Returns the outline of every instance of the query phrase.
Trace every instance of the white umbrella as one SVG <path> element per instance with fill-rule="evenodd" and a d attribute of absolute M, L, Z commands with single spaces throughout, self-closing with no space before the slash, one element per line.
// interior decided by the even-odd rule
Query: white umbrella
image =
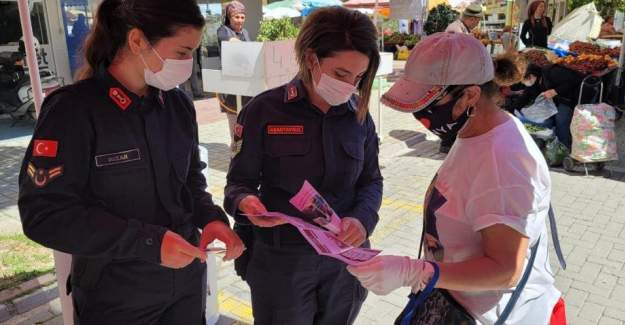
<path fill-rule="evenodd" d="M 280 7 L 282 8 L 268 9 L 263 13 L 263 18 L 266 19 L 276 19 L 288 17 L 289 18 L 300 17 L 301 13 L 297 10 L 290 8 Z"/>
<path fill-rule="evenodd" d="M 575 41 L 588 41 L 589 39 L 598 37 L 603 21 L 593 2 L 590 3 L 574 10 L 553 28 L 551 35 L 552 38 L 564 40 L 572 42 Z"/>

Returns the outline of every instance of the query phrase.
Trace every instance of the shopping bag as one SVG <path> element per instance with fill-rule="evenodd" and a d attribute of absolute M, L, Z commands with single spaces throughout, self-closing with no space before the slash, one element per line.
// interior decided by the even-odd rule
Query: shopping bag
<path fill-rule="evenodd" d="M 555 104 L 552 99 L 549 99 L 540 94 L 535 100 L 533 104 L 521 109 L 521 113 L 525 119 L 535 123 L 542 123 L 553 116 L 557 114 L 558 110 Z"/>
<path fill-rule="evenodd" d="M 571 132 L 573 140 L 571 157 L 578 161 L 587 163 L 617 160 L 618 158 L 616 142 L 615 125 L 616 112 L 612 106 L 603 103 L 591 104 L 577 105 L 575 109 L 571 124 Z"/>
<path fill-rule="evenodd" d="M 569 155 L 569 151 L 567 147 L 563 144 L 556 138 L 554 138 L 548 141 L 544 149 L 543 153 L 548 166 L 558 166 L 562 165 L 563 160 Z"/>

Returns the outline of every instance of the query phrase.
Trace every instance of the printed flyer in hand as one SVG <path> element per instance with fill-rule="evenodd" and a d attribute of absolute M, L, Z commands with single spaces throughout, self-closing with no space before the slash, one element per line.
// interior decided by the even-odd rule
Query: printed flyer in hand
<path fill-rule="evenodd" d="M 380 254 L 382 251 L 373 249 L 354 247 L 346 244 L 340 241 L 336 236 L 341 231 L 341 220 L 326 201 L 314 188 L 309 182 L 305 181 L 301 189 L 290 201 L 291 204 L 304 214 L 306 219 L 291 216 L 276 212 L 269 212 L 262 214 L 252 216 L 262 217 L 279 218 L 296 227 L 302 235 L 319 254 L 332 257 L 340 260 L 350 265 L 357 265 L 367 261 Z M 327 229 L 324 229 L 316 225 L 317 224 Z"/>

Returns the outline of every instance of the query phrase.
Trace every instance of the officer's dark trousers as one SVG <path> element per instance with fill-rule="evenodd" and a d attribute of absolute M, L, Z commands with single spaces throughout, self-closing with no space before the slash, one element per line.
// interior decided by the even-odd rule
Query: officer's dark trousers
<path fill-rule="evenodd" d="M 276 324 L 301 325 L 315 324 L 320 325 L 336 325 L 353 324 L 366 297 L 367 292 L 360 284 L 346 269 L 345 263 L 328 257 L 318 255 L 309 245 L 287 246 L 271 245 L 256 239 L 247 271 L 247 281 L 251 288 L 254 320 L 256 325 Z"/>
<path fill-rule="evenodd" d="M 104 267 L 91 288 L 84 288 L 73 286 L 72 291 L 76 322 L 77 325 L 127 325 L 153 324 L 157 325 L 180 324 L 198 325 L 203 324 L 205 305 L 206 283 L 206 265 L 196 260 L 185 268 L 177 270 L 170 269 L 157 265 L 134 260 L 111 262 Z"/>

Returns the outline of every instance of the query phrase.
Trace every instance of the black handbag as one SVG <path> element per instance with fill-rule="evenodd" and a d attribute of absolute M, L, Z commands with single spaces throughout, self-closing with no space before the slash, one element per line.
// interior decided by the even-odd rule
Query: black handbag
<path fill-rule="evenodd" d="M 474 317 L 460 304 L 451 296 L 447 290 L 433 288 L 438 280 L 440 272 L 438 267 L 435 263 L 431 263 L 434 268 L 434 273 L 426 288 L 419 292 L 410 294 L 408 303 L 396 320 L 394 325 L 445 325 L 449 324 L 472 325 L 476 324 Z M 527 266 L 518 284 L 495 325 L 503 325 L 512 311 L 530 276 L 540 242 L 540 237 L 532 247 Z M 566 264 L 559 243 L 554 214 L 551 206 L 549 212 L 550 224 L 554 241 L 554 246 L 561 266 L 566 270 Z M 425 217 L 419 257 L 421 255 L 425 233 Z"/>

